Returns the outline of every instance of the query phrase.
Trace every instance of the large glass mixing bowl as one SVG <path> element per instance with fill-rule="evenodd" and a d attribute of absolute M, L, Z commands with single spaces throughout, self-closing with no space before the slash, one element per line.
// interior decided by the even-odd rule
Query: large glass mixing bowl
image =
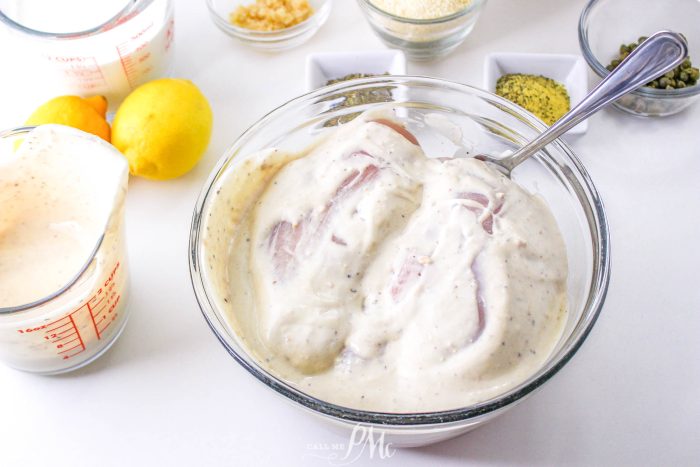
<path fill-rule="evenodd" d="M 226 286 L 225 262 L 210 261 L 212 250 L 225 251 L 228 235 L 205 240 L 204 235 L 212 218 L 226 216 L 225 200 L 213 201 L 217 192 L 225 187 L 228 174 L 242 168 L 253 153 L 273 146 L 289 151 L 301 151 L 333 126 L 352 117 L 357 112 L 383 105 L 393 106 L 397 116 L 418 139 L 427 154 L 438 156 L 490 153 L 497 154 L 519 147 L 545 129 L 541 122 L 512 103 L 479 89 L 439 79 L 416 77 L 379 77 L 352 81 L 322 88 L 288 102 L 263 118 L 241 135 L 221 159 L 206 183 L 196 204 L 190 237 L 189 254 L 191 276 L 196 296 L 207 323 L 232 357 L 250 373 L 276 393 L 323 418 L 352 429 L 359 424 L 384 432 L 386 441 L 401 446 L 415 446 L 439 441 L 463 433 L 491 419 L 512 407 L 545 383 L 571 359 L 586 338 L 601 311 L 608 285 L 610 264 L 608 227 L 600 198 L 583 166 L 567 145 L 558 140 L 516 169 L 511 177 L 530 191 L 539 194 L 551 208 L 565 241 L 569 262 L 568 293 L 569 315 L 562 337 L 545 363 L 535 374 L 498 397 L 476 404 L 445 411 L 426 413 L 386 413 L 357 410 L 340 406 L 312 397 L 268 371 L 249 351 L 229 323 L 222 291 Z M 348 96 L 358 92 L 384 96 L 384 102 L 348 106 Z"/>

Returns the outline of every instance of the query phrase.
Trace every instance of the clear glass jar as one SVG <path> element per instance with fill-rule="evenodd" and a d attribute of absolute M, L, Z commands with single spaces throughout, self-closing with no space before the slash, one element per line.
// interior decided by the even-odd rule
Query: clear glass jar
<path fill-rule="evenodd" d="M 355 113 L 387 104 L 379 103 L 343 106 L 348 94 L 389 89 L 397 118 L 417 137 L 427 154 L 443 154 L 451 148 L 472 147 L 471 154 L 484 153 L 498 154 L 521 146 L 546 128 L 543 124 L 512 103 L 479 89 L 438 79 L 411 77 L 377 77 L 351 81 L 323 88 L 290 101 L 267 115 L 238 138 L 218 163 L 204 187 L 196 204 L 190 237 L 190 270 L 196 297 L 206 320 L 216 336 L 236 362 L 276 393 L 328 421 L 351 429 L 359 423 L 385 433 L 386 441 L 398 446 L 413 446 L 437 442 L 460 434 L 490 420 L 512 407 L 540 387 L 570 360 L 584 341 L 601 311 L 608 285 L 610 264 L 608 227 L 601 201 L 593 184 L 581 163 L 566 144 L 558 140 L 513 171 L 513 179 L 530 191 L 539 194 L 551 208 L 565 241 L 569 263 L 568 286 L 569 314 L 563 335 L 545 364 L 531 377 L 499 396 L 475 405 L 435 413 L 379 413 L 341 407 L 313 397 L 272 373 L 246 349 L 245 343 L 229 324 L 228 308 L 224 300 L 227 286 L 225 263 L 211 260 L 212 253 L 226 249 L 234 225 L 227 226 L 218 240 L 203 242 L 210 216 L 226 218 L 232 208 L 221 202 L 213 202 L 230 172 L 244 167 L 251 156 L 263 149 L 274 147 L 293 153 L 305 149 L 332 125 L 350 119 Z M 440 134 L 428 123 L 437 120 L 447 120 L 459 129 L 462 146 L 455 146 L 455 132 Z"/>

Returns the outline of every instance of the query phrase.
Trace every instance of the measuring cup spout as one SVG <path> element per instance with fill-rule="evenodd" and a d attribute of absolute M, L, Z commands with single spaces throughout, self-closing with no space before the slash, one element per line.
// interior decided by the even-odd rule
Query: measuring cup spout
<path fill-rule="evenodd" d="M 128 165 L 124 157 L 112 146 L 95 136 L 62 125 L 45 125 L 35 128 L 19 128 L 0 133 L 0 267 L 0 360 L 20 369 L 47 374 L 71 370 L 90 362 L 108 348 L 120 333 L 128 316 L 126 305 L 128 279 L 124 231 L 124 204 L 128 181 Z"/>

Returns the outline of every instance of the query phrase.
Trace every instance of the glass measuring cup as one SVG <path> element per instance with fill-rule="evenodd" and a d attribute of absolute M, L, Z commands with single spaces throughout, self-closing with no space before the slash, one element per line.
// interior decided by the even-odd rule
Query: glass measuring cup
<path fill-rule="evenodd" d="M 58 127 L 70 143 L 102 151 L 113 151 L 118 157 L 110 157 L 105 169 L 115 174 L 116 190 L 102 195 L 106 205 L 113 200 L 109 213 L 105 213 L 104 227 L 91 252 L 75 275 L 60 288 L 37 300 L 24 304 L 0 303 L 0 361 L 18 369 L 43 374 L 53 374 L 71 371 L 89 363 L 106 351 L 121 333 L 127 320 L 127 306 L 128 278 L 124 232 L 124 203 L 128 179 L 128 165 L 121 155 L 113 148 L 97 138 L 66 127 Z M 26 127 L 0 133 L 0 159 L 10 157 L 22 140 L 29 138 L 33 128 Z M 0 222 L 0 253 L 2 246 L 2 222 Z M 27 277 L 22 280 L 30 283 L 35 277 Z M 62 254 L 57 250 L 54 255 Z M 14 200 L 10 197 L 8 203 Z"/>
<path fill-rule="evenodd" d="M 70 0 L 0 0 L 0 21 L 14 56 L 7 59 L 6 66 L 23 70 L 23 75 L 35 89 L 47 98 L 62 94 L 89 95 L 105 95 L 112 109 L 133 89 L 142 83 L 167 74 L 172 61 L 173 19 L 173 5 L 171 0 Z"/>

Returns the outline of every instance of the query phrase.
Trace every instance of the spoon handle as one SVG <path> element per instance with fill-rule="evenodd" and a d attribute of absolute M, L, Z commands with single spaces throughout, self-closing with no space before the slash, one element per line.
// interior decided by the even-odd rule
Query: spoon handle
<path fill-rule="evenodd" d="M 536 138 L 506 159 L 502 159 L 498 162 L 510 170 L 573 127 L 603 107 L 631 91 L 653 80 L 676 67 L 687 57 L 688 47 L 685 38 L 680 34 L 668 31 L 661 31 L 652 35 L 640 45 L 603 80 L 576 106 Z"/>

